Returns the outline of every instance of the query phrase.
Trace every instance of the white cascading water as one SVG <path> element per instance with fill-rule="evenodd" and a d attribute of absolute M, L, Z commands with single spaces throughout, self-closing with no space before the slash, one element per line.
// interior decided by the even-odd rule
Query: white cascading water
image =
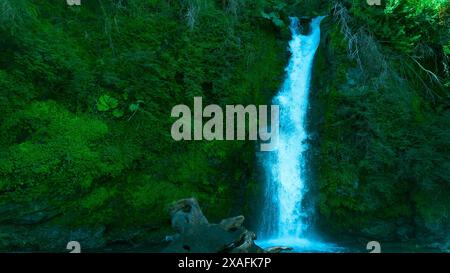
<path fill-rule="evenodd" d="M 263 221 L 260 234 L 263 240 L 259 243 L 264 246 L 277 245 L 284 245 L 291 246 L 301 251 L 319 251 L 326 245 L 306 238 L 306 232 L 308 228 L 308 210 L 302 206 L 307 189 L 305 184 L 306 176 L 305 154 L 308 148 L 307 140 L 308 134 L 306 127 L 310 82 L 314 56 L 320 41 L 320 24 L 324 16 L 313 18 L 310 24 L 310 32 L 304 36 L 300 31 L 298 18 L 291 18 L 291 26 L 292 38 L 289 44 L 289 49 L 292 54 L 286 70 L 286 78 L 280 91 L 274 99 L 274 104 L 279 105 L 280 113 L 280 121 L 278 148 L 275 152 L 263 154 L 263 163 L 267 178 L 265 208 L 263 214 Z"/>

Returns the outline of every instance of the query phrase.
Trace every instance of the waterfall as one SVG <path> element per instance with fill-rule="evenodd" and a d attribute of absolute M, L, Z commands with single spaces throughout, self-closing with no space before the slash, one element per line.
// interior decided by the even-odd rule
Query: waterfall
<path fill-rule="evenodd" d="M 292 38 L 288 45 L 291 55 L 286 71 L 286 77 L 281 89 L 273 100 L 273 104 L 279 105 L 280 111 L 280 121 L 278 149 L 273 152 L 260 154 L 267 178 L 265 205 L 263 213 L 263 221 L 259 236 L 268 244 L 279 244 L 291 246 L 295 244 L 305 247 L 318 247 L 316 243 L 312 246 L 310 241 L 305 239 L 309 226 L 308 220 L 311 215 L 308 209 L 302 206 L 307 189 L 305 182 L 307 178 L 306 152 L 308 149 L 306 124 L 311 74 L 314 56 L 320 41 L 320 23 L 324 16 L 313 18 L 310 24 L 310 32 L 305 35 L 300 32 L 300 26 L 297 18 L 292 18 L 290 27 Z"/>

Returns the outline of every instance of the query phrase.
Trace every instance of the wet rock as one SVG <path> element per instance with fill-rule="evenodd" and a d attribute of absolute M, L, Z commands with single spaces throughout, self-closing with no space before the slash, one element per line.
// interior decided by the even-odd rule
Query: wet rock
<path fill-rule="evenodd" d="M 203 214 L 197 201 L 192 198 L 181 200 L 172 205 L 170 211 L 172 226 L 176 233 L 175 235 L 166 236 L 166 241 L 171 243 L 161 252 L 170 253 L 261 253 L 264 251 L 253 242 L 256 236 L 253 232 L 246 230 L 243 224 L 245 219 L 243 215 L 224 219 L 218 224 L 210 224 Z"/>
<path fill-rule="evenodd" d="M 192 226 L 177 236 L 171 237 L 174 239 L 171 243 L 163 252 L 180 253 L 210 253 L 229 252 L 233 243 L 239 241 L 241 234 L 245 232 L 243 230 L 227 231 L 217 224 L 201 224 Z"/>
<path fill-rule="evenodd" d="M 264 250 L 255 244 L 254 241 L 256 237 L 255 233 L 250 231 L 245 231 L 241 236 L 240 240 L 235 243 L 234 248 L 229 252 L 236 253 L 262 253 L 265 251 Z"/>
<path fill-rule="evenodd" d="M 245 220 L 245 217 L 241 215 L 239 216 L 233 217 L 225 219 L 222 220 L 219 225 L 223 228 L 228 231 L 229 230 L 240 228 Z"/>
<path fill-rule="evenodd" d="M 280 246 L 273 246 L 275 247 L 270 247 L 263 250 L 267 253 L 277 253 L 291 251 L 292 249 L 292 247 Z"/>
<path fill-rule="evenodd" d="M 197 225 L 208 224 L 206 217 L 204 216 L 196 199 L 192 198 L 187 199 L 183 199 L 178 201 L 171 206 L 170 211 L 171 221 L 172 227 L 175 231 L 179 233 L 183 233 L 186 229 L 193 225 Z"/>
<path fill-rule="evenodd" d="M 396 227 L 395 223 L 393 223 L 385 221 L 381 221 L 377 223 L 375 223 L 370 227 L 363 229 L 362 232 L 363 235 L 369 238 L 377 238 L 375 239 L 380 240 L 389 241 L 395 239 Z"/>
<path fill-rule="evenodd" d="M 301 34 L 306 35 L 311 31 L 310 25 L 312 18 L 310 17 L 303 16 L 299 18 L 299 29 Z"/>

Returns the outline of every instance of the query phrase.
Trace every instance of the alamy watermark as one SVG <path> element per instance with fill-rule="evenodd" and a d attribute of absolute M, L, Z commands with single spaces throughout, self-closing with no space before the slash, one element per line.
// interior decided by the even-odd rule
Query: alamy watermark
<path fill-rule="evenodd" d="M 377 241 L 371 241 L 367 243 L 366 249 L 370 251 L 369 253 L 381 253 L 381 244 Z"/>
<path fill-rule="evenodd" d="M 381 0 L 366 0 L 368 5 L 372 6 L 375 5 L 380 6 L 381 4 Z"/>
<path fill-rule="evenodd" d="M 68 243 L 66 247 L 67 250 L 71 250 L 70 253 L 81 253 L 81 244 L 77 241 L 72 241 L 68 242 Z"/>
<path fill-rule="evenodd" d="M 171 130 L 171 135 L 174 140 L 179 141 L 184 140 L 188 141 L 193 140 L 247 140 L 260 140 L 260 151 L 272 151 L 277 148 L 279 127 L 279 105 L 271 105 L 270 108 L 266 105 L 254 106 L 256 105 L 226 105 L 225 112 L 219 105 L 211 104 L 203 108 L 203 102 L 201 97 L 194 97 L 194 106 L 193 113 L 187 105 L 177 105 L 172 108 L 171 117 L 178 118 L 173 124 Z M 270 123 L 267 117 L 270 115 Z M 204 124 L 204 118 L 208 119 Z"/>
<path fill-rule="evenodd" d="M 81 0 L 66 0 L 67 5 L 72 6 L 80 6 L 81 4 Z"/>

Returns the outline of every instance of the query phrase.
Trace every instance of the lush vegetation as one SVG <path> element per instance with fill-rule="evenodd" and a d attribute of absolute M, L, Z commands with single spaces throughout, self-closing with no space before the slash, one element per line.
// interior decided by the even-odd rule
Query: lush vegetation
<path fill-rule="evenodd" d="M 146 240 L 160 240 L 169 224 L 165 206 L 179 198 L 194 196 L 198 198 L 206 214 L 212 220 L 238 213 L 250 214 L 261 186 L 253 142 L 174 142 L 170 135 L 172 107 L 178 104 L 192 105 L 194 96 L 202 96 L 205 104 L 268 104 L 281 83 L 287 58 L 288 16 L 330 14 L 324 22 L 324 38 L 318 54 L 314 75 L 314 100 L 316 105 L 311 126 L 318 134 L 313 155 L 318 187 L 318 223 L 329 231 L 378 237 L 384 235 L 392 239 L 429 238 L 443 240 L 448 236 L 450 206 L 449 125 L 449 22 L 447 1 L 391 0 L 381 7 L 369 7 L 364 1 L 262 0 L 114 0 L 82 1 L 82 5 L 69 7 L 65 1 L 0 0 L 0 250 L 64 250 L 68 239 L 76 239 L 94 248 L 116 243 L 131 245 Z"/>
<path fill-rule="evenodd" d="M 277 38 L 278 32 L 270 21 L 258 15 L 259 4 L 215 1 L 83 1 L 80 7 L 70 7 L 63 1 L 2 1 L 1 5 L 0 108 L 0 220 L 5 229 L 0 229 L 0 249 L 46 248 L 46 244 L 35 239 L 47 236 L 46 241 L 55 239 L 54 248 L 63 250 L 70 234 L 52 234 L 52 230 L 64 228 L 72 230 L 99 229 L 114 240 L 124 241 L 168 226 L 167 205 L 178 199 L 191 196 L 197 197 L 211 219 L 227 215 L 233 210 L 240 210 L 245 204 L 247 188 L 253 184 L 254 154 L 252 142 L 174 142 L 170 135 L 172 107 L 180 103 L 192 105 L 194 96 L 202 96 L 205 104 L 267 104 L 282 78 L 285 59 L 285 40 Z M 25 222 L 30 225 L 11 233 L 7 228 Z"/>
<path fill-rule="evenodd" d="M 449 32 L 448 1 L 387 1 L 385 8 L 370 7 L 362 3 L 344 1 L 335 5 L 333 11 L 336 24 L 328 25 L 327 40 L 318 56 L 315 74 L 317 85 L 317 108 L 324 108 L 317 116 L 319 138 L 315 158 L 319 188 L 319 210 L 322 216 L 321 223 L 337 232 L 353 231 L 374 238 L 397 240 L 422 239 L 433 237 L 435 241 L 445 243 L 448 235 L 450 204 L 449 127 L 450 123 L 449 100 L 449 65 L 448 60 Z M 333 75 L 332 80 L 324 83 L 320 74 Z"/>

